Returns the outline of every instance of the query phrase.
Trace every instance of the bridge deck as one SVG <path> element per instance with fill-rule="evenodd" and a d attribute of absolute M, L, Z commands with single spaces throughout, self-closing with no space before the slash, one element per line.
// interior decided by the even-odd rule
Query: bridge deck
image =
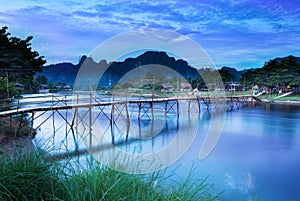
<path fill-rule="evenodd" d="M 200 97 L 179 97 L 159 98 L 137 99 L 135 100 L 133 99 L 121 101 L 110 101 L 86 103 L 76 103 L 61 105 L 47 106 L 43 106 L 31 108 L 21 108 L 10 110 L 0 112 L 0 117 L 16 115 L 17 114 L 31 113 L 43 111 L 47 111 L 60 110 L 78 108 L 92 107 L 99 106 L 104 106 L 120 104 L 136 104 L 151 103 L 149 102 L 155 103 L 164 102 L 175 101 L 190 100 L 188 101 L 197 100 L 204 100 L 202 101 L 209 100 L 219 99 L 222 100 L 239 99 L 244 98 L 251 98 L 255 100 L 260 100 L 256 97 L 251 95 L 244 95 L 242 96 L 237 96 L 215 97 L 210 97 L 206 96 Z"/>

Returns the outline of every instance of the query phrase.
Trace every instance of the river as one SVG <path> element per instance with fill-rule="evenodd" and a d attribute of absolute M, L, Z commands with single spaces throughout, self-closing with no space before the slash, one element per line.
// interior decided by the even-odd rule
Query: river
<path fill-rule="evenodd" d="M 189 168 L 190 164 L 194 163 L 196 167 L 196 175 L 203 178 L 209 174 L 208 180 L 216 184 L 218 188 L 223 189 L 226 200 L 256 200 L 279 201 L 286 200 L 284 201 L 300 200 L 300 194 L 299 190 L 300 178 L 300 106 L 263 104 L 252 107 L 244 107 L 239 110 L 235 110 L 227 112 L 226 119 L 222 135 L 217 145 L 213 151 L 205 160 L 197 160 L 198 150 L 198 144 L 194 143 L 192 147 L 181 160 L 176 163 L 181 165 L 177 171 L 184 173 Z M 200 139 L 201 133 L 205 133 L 207 128 L 204 126 L 198 132 Z M 206 123 L 211 120 L 207 118 L 200 122 L 201 125 Z"/>
<path fill-rule="evenodd" d="M 300 199 L 300 193 L 299 189 L 300 179 L 300 105 L 270 104 L 258 104 L 254 105 L 246 105 L 239 109 L 227 110 L 221 135 L 216 145 L 206 158 L 199 160 L 199 153 L 200 149 L 214 118 L 220 118 L 214 111 L 207 111 L 204 106 L 199 116 L 195 113 L 188 115 L 181 115 L 177 118 L 175 114 L 170 113 L 165 122 L 163 113 L 157 114 L 156 123 L 152 124 L 149 118 L 139 122 L 132 120 L 131 124 L 138 125 L 138 131 L 136 125 L 127 130 L 124 123 L 112 129 L 107 118 L 103 115 L 97 116 L 103 135 L 109 135 L 108 142 L 112 140 L 112 131 L 114 135 L 115 144 L 128 140 L 130 145 L 118 145 L 119 149 L 133 150 L 141 154 L 154 152 L 158 150 L 162 150 L 175 140 L 179 147 L 187 139 L 193 138 L 182 153 L 167 168 L 167 172 L 174 172 L 179 180 L 184 178 L 192 167 L 195 167 L 194 178 L 207 178 L 208 182 L 214 183 L 216 191 L 223 191 L 224 200 L 242 200 L 291 201 Z M 54 150 L 60 154 L 61 150 L 74 150 L 74 140 L 76 136 L 89 131 L 85 128 L 72 133 L 66 125 L 63 118 L 57 113 L 54 119 L 57 131 L 53 133 L 53 117 L 41 126 L 39 131 L 35 138 L 36 144 L 49 147 L 55 146 L 60 148 Z M 79 146 L 86 143 L 88 134 L 84 136 Z M 60 112 L 68 115 L 71 120 L 72 111 Z M 37 125 L 44 120 L 38 119 L 33 123 Z M 142 136 L 137 141 L 129 139 L 135 139 L 137 135 Z M 137 112 L 131 107 L 132 114 Z M 97 129 L 93 128 L 94 136 Z M 181 136 L 176 139 L 179 131 Z M 107 107 L 106 112 L 111 110 Z M 99 108 L 96 113 L 100 112 Z M 94 143 L 96 138 L 93 138 Z"/>

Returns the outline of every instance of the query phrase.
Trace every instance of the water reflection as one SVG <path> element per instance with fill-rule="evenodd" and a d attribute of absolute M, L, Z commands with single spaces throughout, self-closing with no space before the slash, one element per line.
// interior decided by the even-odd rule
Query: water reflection
<path fill-rule="evenodd" d="M 209 180 L 217 185 L 220 190 L 225 190 L 224 194 L 225 200 L 268 200 L 272 201 L 277 200 L 297 200 L 300 196 L 296 186 L 299 184 L 300 176 L 298 169 L 300 168 L 300 126 L 299 122 L 300 116 L 300 106 L 285 106 L 271 104 L 269 108 L 264 105 L 259 105 L 254 108 L 250 108 L 245 107 L 241 110 L 237 110 L 227 113 L 226 120 L 223 132 L 219 142 L 214 150 L 208 158 L 202 161 L 196 160 L 197 154 L 197 145 L 191 147 L 190 151 L 181 159 L 177 163 L 181 167 L 176 169 L 179 175 L 183 175 L 186 170 L 190 168 L 187 164 L 194 163 L 199 170 L 195 177 L 205 178 L 209 174 Z M 210 120 L 203 118 L 200 121 L 201 129 L 199 129 L 196 141 L 203 141 L 203 134 L 208 129 L 205 122 Z"/>
<path fill-rule="evenodd" d="M 80 153 L 88 153 L 83 150 L 89 142 L 92 133 L 92 142 L 91 151 L 98 153 L 109 148 L 118 149 L 128 153 L 151 153 L 162 150 L 173 141 L 177 147 L 163 156 L 170 157 L 179 150 L 183 148 L 193 136 L 194 127 L 197 123 L 197 134 L 191 146 L 167 171 L 174 172 L 178 175 L 178 181 L 182 180 L 193 164 L 197 167 L 196 178 L 205 178 L 209 175 L 208 180 L 216 184 L 216 188 L 223 192 L 225 200 L 233 200 L 262 199 L 268 201 L 285 200 L 290 201 L 299 199 L 300 194 L 297 188 L 300 178 L 299 170 L 300 166 L 300 126 L 299 122 L 300 116 L 300 106 L 291 105 L 289 106 L 268 104 L 245 107 L 239 110 L 228 111 L 220 140 L 211 154 L 204 160 L 198 160 L 199 149 L 209 129 L 212 119 L 219 119 L 214 110 L 204 110 L 199 113 L 186 113 L 177 117 L 176 113 L 166 116 L 161 112 L 154 121 L 148 118 L 140 119 L 132 118 L 129 127 L 127 122 L 120 118 L 112 124 L 104 114 L 98 115 L 91 132 L 85 122 L 89 121 L 88 115 L 84 115 L 86 110 L 81 111 L 83 121 L 79 124 L 77 129 L 72 130 L 70 126 L 63 123 L 64 119 L 57 113 L 54 117 L 55 124 L 53 129 L 52 122 L 45 123 L 36 137 L 37 141 L 49 138 L 53 139 L 49 146 L 57 146 L 72 153 L 75 149 Z M 73 119 L 74 111 L 68 111 L 68 118 Z M 184 131 L 180 138 L 176 138 L 180 130 Z M 137 116 L 133 109 L 132 117 Z M 68 130 L 68 136 L 64 132 Z M 98 114 L 100 109 L 94 115 Z"/>
<path fill-rule="evenodd" d="M 233 175 L 229 173 L 225 173 L 225 178 L 226 176 L 225 182 L 228 186 L 234 190 L 237 190 L 244 194 L 246 194 L 253 193 L 255 190 L 255 179 L 251 173 L 250 172 L 244 173 L 244 172 L 239 175 L 237 175 L 233 176 Z"/>

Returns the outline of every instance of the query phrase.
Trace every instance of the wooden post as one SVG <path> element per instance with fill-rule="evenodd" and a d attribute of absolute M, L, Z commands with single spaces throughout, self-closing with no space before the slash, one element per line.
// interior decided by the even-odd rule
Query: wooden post
<path fill-rule="evenodd" d="M 128 138 L 130 129 L 130 122 L 127 126 L 126 133 L 126 140 L 125 138 L 126 142 L 128 142 Z"/>
<path fill-rule="evenodd" d="M 126 119 L 127 117 L 126 121 L 128 128 L 130 125 L 130 119 L 128 109 L 129 105 L 128 107 L 129 103 L 128 104 L 124 103 L 125 105 L 126 115 Z"/>
<path fill-rule="evenodd" d="M 231 110 L 232 110 L 234 106 L 233 99 L 234 98 L 230 97 L 230 106 Z"/>
<path fill-rule="evenodd" d="M 74 116 L 75 114 L 76 120 L 75 119 L 76 122 L 75 128 L 77 135 L 78 133 L 78 118 L 79 112 L 78 114 L 78 109 L 76 106 L 75 111 Z M 79 102 L 79 94 L 77 94 L 76 97 L 76 104 L 80 103 Z"/>
<path fill-rule="evenodd" d="M 237 98 L 237 109 L 239 109 L 241 105 L 240 100 L 241 99 Z"/>
<path fill-rule="evenodd" d="M 23 121 L 23 117 L 24 113 L 22 113 L 21 116 L 20 123 L 19 121 L 19 126 L 16 126 L 15 134 L 15 138 L 16 137 L 19 129 L 21 129 Z"/>
<path fill-rule="evenodd" d="M 114 124 L 112 121 L 110 125 L 111 127 L 111 134 L 112 140 L 112 144 L 115 144 L 114 133 L 114 129 L 113 125 L 114 127 L 113 123 Z"/>
<path fill-rule="evenodd" d="M 52 114 L 52 120 L 53 132 L 53 136 L 54 138 L 56 133 L 55 124 L 55 112 L 53 109 Z M 54 106 L 54 95 L 52 92 L 52 106 Z"/>
<path fill-rule="evenodd" d="M 138 106 L 138 120 L 140 120 L 140 115 L 141 107 L 141 103 L 139 101 Z"/>
<path fill-rule="evenodd" d="M 23 120 L 23 117 L 24 113 L 21 114 L 21 119 L 19 123 L 19 130 L 22 126 Z"/>
<path fill-rule="evenodd" d="M 151 128 L 150 135 L 153 140 L 154 132 L 154 120 L 152 120 L 151 123 Z"/>
<path fill-rule="evenodd" d="M 32 112 L 32 118 L 31 122 L 30 135 L 30 139 L 33 139 L 33 132 L 34 128 L 33 130 L 34 120 L 34 114 L 36 113 Z"/>
<path fill-rule="evenodd" d="M 205 98 L 202 98 L 202 101 L 206 104 L 207 108 L 208 111 L 209 107 L 209 103 L 207 102 L 209 101 L 209 97 L 208 97 L 208 101 L 206 101 L 205 102 Z"/>
<path fill-rule="evenodd" d="M 142 120 L 138 119 L 138 123 L 139 131 L 139 138 L 141 138 L 141 121 Z"/>
<path fill-rule="evenodd" d="M 90 98 L 89 113 L 89 144 L 90 142 L 89 147 L 91 151 L 92 145 L 92 93 L 90 89 Z"/>
<path fill-rule="evenodd" d="M 179 102 L 177 98 L 176 102 L 177 110 L 177 117 L 179 117 Z"/>
<path fill-rule="evenodd" d="M 55 124 L 55 112 L 53 109 L 52 114 L 52 120 L 53 132 L 54 137 L 56 133 Z"/>
<path fill-rule="evenodd" d="M 153 101 L 150 102 L 151 112 L 151 118 L 153 121 L 154 117 L 154 114 Z"/>
<path fill-rule="evenodd" d="M 165 105 L 164 116 L 166 117 L 168 109 L 168 100 L 165 101 Z"/>
<path fill-rule="evenodd" d="M 177 117 L 177 121 L 176 128 L 177 132 L 179 129 L 179 117 Z"/>
<path fill-rule="evenodd" d="M 113 118 L 114 114 L 114 109 L 115 111 L 114 107 L 114 103 L 112 103 L 111 106 L 111 114 L 110 123 L 111 125 L 114 121 L 113 120 L 114 116 Z"/>

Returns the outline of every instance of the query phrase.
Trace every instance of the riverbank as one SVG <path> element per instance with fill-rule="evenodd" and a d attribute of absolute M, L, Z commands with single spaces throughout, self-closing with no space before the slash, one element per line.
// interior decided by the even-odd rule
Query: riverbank
<path fill-rule="evenodd" d="M 261 99 L 261 101 L 265 103 L 278 104 L 284 104 L 289 105 L 291 104 L 296 105 L 300 105 L 300 100 L 273 100 L 265 99 Z"/>
<path fill-rule="evenodd" d="M 19 125 L 19 121 L 16 119 L 12 119 L 12 128 L 10 128 L 10 121 L 9 117 L 1 117 L 0 120 L 0 158 L 3 155 L 7 154 L 11 155 L 15 153 L 20 150 L 23 151 L 27 151 L 34 150 L 34 146 L 32 140 L 29 135 L 30 131 L 30 127 L 23 127 L 20 129 L 16 129 L 17 125 Z"/>
<path fill-rule="evenodd" d="M 277 95 L 262 95 L 259 97 L 261 101 L 266 103 L 283 104 L 289 104 L 300 105 L 300 95 L 293 95 L 281 97 Z"/>

